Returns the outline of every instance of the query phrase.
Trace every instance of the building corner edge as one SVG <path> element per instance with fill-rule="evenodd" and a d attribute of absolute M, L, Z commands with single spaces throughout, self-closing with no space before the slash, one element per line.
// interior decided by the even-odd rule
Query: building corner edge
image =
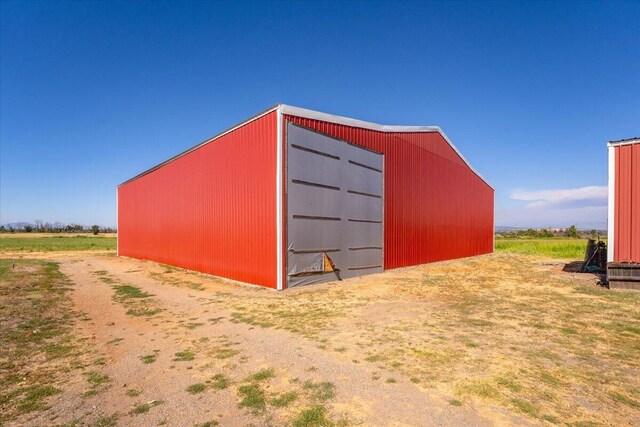
<path fill-rule="evenodd" d="M 607 237 L 607 262 L 613 262 L 615 258 L 615 247 L 614 243 L 615 235 L 615 177 L 616 173 L 615 168 L 615 154 L 616 147 L 609 144 L 608 149 L 608 204 Z"/>
<path fill-rule="evenodd" d="M 276 266 L 277 270 L 276 275 L 276 288 L 279 292 L 284 289 L 283 264 L 283 141 L 282 118 L 282 105 L 278 105 L 276 112 L 277 127 L 276 142 L 276 205 Z"/>
<path fill-rule="evenodd" d="M 116 187 L 116 256 L 120 256 L 119 246 L 120 242 L 119 235 L 119 208 L 118 199 L 119 191 L 119 187 Z"/>

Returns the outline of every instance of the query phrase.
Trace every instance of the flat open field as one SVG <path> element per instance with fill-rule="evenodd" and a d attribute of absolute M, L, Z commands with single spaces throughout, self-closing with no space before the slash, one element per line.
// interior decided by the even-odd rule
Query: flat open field
<path fill-rule="evenodd" d="M 271 425 L 314 426 L 381 425 L 640 425 L 640 293 L 611 292 L 595 285 L 596 276 L 563 271 L 570 260 L 505 252 L 390 271 L 378 275 L 285 291 L 280 293 L 144 261 L 116 257 L 113 251 L 3 252 L 0 259 L 0 422 L 9 425 Z"/>
<path fill-rule="evenodd" d="M 541 255 L 563 259 L 570 259 L 583 260 L 587 245 L 588 239 L 568 238 L 500 238 L 495 240 L 495 247 L 496 251 L 529 255 Z"/>
<path fill-rule="evenodd" d="M 56 234 L 34 233 L 4 233 L 0 235 L 0 252 L 41 252 L 64 251 L 78 251 L 95 250 L 99 251 L 110 250 L 115 250 L 117 241 L 115 233 L 101 234 L 97 236 L 85 233 L 71 234 L 64 233 Z"/>

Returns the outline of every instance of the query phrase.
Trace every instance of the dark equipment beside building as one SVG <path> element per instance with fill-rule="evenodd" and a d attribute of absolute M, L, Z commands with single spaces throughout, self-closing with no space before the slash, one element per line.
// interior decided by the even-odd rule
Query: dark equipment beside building
<path fill-rule="evenodd" d="M 598 239 L 597 243 L 594 239 L 589 239 L 588 242 L 584 262 L 582 268 L 582 272 L 601 273 L 605 273 L 607 262 L 607 250 L 606 243 Z"/>

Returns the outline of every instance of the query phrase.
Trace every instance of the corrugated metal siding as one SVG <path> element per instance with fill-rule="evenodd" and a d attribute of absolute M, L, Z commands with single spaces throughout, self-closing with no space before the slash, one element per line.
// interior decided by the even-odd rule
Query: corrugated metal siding
<path fill-rule="evenodd" d="M 640 262 L 640 143 L 615 147 L 615 199 L 614 262 Z"/>
<path fill-rule="evenodd" d="M 118 188 L 118 222 L 119 254 L 154 261 L 263 286 L 276 288 L 276 135 L 277 113 L 271 112 L 169 163 Z"/>
<path fill-rule="evenodd" d="M 385 246 L 384 265 L 388 269 L 493 252 L 494 191 L 470 169 L 439 133 L 388 133 L 286 115 L 282 118 L 326 134 L 385 154 Z"/>

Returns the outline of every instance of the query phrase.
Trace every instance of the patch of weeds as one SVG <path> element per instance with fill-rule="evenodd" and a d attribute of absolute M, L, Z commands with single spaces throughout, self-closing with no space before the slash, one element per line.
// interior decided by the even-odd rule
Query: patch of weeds
<path fill-rule="evenodd" d="M 578 332 L 575 328 L 567 327 L 564 327 L 560 328 L 560 330 L 563 334 L 568 335 L 574 335 L 578 334 Z"/>
<path fill-rule="evenodd" d="M 46 408 L 44 401 L 46 398 L 57 394 L 61 392 L 61 390 L 52 386 L 47 385 L 45 386 L 38 386 L 28 389 L 22 400 L 20 402 L 18 406 L 18 411 L 22 413 L 30 412 L 38 410 L 42 410 Z"/>
<path fill-rule="evenodd" d="M 112 381 L 111 380 L 109 376 L 105 374 L 99 374 L 95 372 L 91 372 L 87 374 L 87 381 L 94 387 L 96 387 L 108 382 Z"/>
<path fill-rule="evenodd" d="M 496 380 L 497 384 L 503 387 L 507 388 L 512 391 L 517 392 L 521 390 L 522 386 L 516 382 L 516 381 L 511 378 L 506 378 L 508 377 L 500 376 L 502 377 L 497 377 Z"/>
<path fill-rule="evenodd" d="M 455 399 L 450 399 L 449 402 L 450 405 L 455 406 L 463 406 L 463 402 L 459 400 Z"/>
<path fill-rule="evenodd" d="M 381 361 L 386 359 L 381 355 L 379 354 L 373 354 L 375 355 L 370 355 L 365 357 L 364 360 L 368 362 L 376 362 Z"/>
<path fill-rule="evenodd" d="M 640 402 L 637 401 L 633 399 L 622 394 L 615 392 L 613 392 L 609 394 L 611 398 L 618 402 L 619 402 L 634 408 L 640 408 Z"/>
<path fill-rule="evenodd" d="M 150 354 L 148 355 L 140 356 L 140 360 L 145 364 L 150 364 L 155 362 L 157 358 L 157 354 Z"/>
<path fill-rule="evenodd" d="M 333 424 L 327 416 L 327 411 L 325 407 L 321 405 L 317 405 L 310 408 L 302 410 L 296 417 L 293 421 L 293 427 L 328 427 Z"/>
<path fill-rule="evenodd" d="M 386 381 L 386 383 L 393 384 L 395 384 L 397 382 L 396 379 L 392 378 L 388 378 Z"/>
<path fill-rule="evenodd" d="M 143 291 L 139 288 L 135 286 L 131 285 L 117 285 L 113 287 L 117 297 L 124 298 L 148 298 L 152 296 L 152 295 L 148 293 Z"/>
<path fill-rule="evenodd" d="M 414 376 L 410 378 L 410 380 L 411 382 L 416 384 L 420 383 L 420 379 L 417 377 Z"/>
<path fill-rule="evenodd" d="M 538 411 L 536 407 L 530 403 L 522 399 L 515 398 L 510 400 L 510 401 L 514 406 L 516 408 L 521 412 L 533 417 L 538 417 Z"/>
<path fill-rule="evenodd" d="M 126 395 L 130 397 L 136 397 L 140 395 L 141 393 L 142 392 L 135 389 L 129 389 L 128 391 L 127 389 Z"/>
<path fill-rule="evenodd" d="M 373 375 L 372 373 L 372 380 L 378 380 L 382 377 L 378 374 L 374 373 Z"/>
<path fill-rule="evenodd" d="M 106 365 L 106 359 L 104 358 L 99 358 L 93 362 L 93 365 L 99 366 L 103 366 Z"/>
<path fill-rule="evenodd" d="M 256 383 L 243 385 L 238 388 L 238 391 L 242 398 L 238 405 L 241 408 L 247 408 L 254 414 L 256 414 L 264 411 L 266 407 L 265 398 L 265 394 L 260 385 Z"/>
<path fill-rule="evenodd" d="M 247 376 L 247 381 L 262 381 L 270 379 L 275 377 L 276 376 L 275 371 L 273 368 L 267 368 L 269 369 L 264 369 L 252 374 L 248 377 Z"/>
<path fill-rule="evenodd" d="M 107 342 L 108 345 L 116 345 L 120 342 L 124 340 L 124 338 L 121 338 L 117 337 Z"/>
<path fill-rule="evenodd" d="M 217 390 L 227 389 L 228 385 L 228 379 L 222 374 L 215 374 L 211 379 L 210 383 L 211 387 Z"/>
<path fill-rule="evenodd" d="M 152 401 L 135 405 L 131 411 L 129 412 L 131 415 L 135 415 L 147 413 L 151 410 L 150 409 L 163 403 L 165 402 L 162 400 L 154 400 Z"/>
<path fill-rule="evenodd" d="M 92 387 L 84 393 L 84 397 L 89 397 L 97 395 L 100 392 L 104 390 L 111 381 L 110 377 L 105 374 L 99 374 L 95 372 L 89 372 L 87 375 L 87 381 Z"/>
<path fill-rule="evenodd" d="M 335 397 L 335 385 L 330 382 L 321 382 L 315 383 L 311 381 L 307 380 L 303 385 L 303 389 L 307 390 L 310 398 L 319 401 L 323 401 L 331 399 Z"/>
<path fill-rule="evenodd" d="M 60 271 L 58 263 L 20 258 L 16 259 L 0 259 L 0 364 L 0 426 L 14 420 L 18 414 L 47 409 L 46 399 L 63 391 L 58 388 L 68 384 L 69 371 L 85 367 L 78 357 L 86 347 L 83 340 L 75 335 L 74 325 L 82 318 L 83 313 L 75 311 L 67 294 L 72 288 L 72 282 Z M 0 247 L 13 243 L 10 239 L 0 238 Z M 44 243 L 43 238 L 34 238 L 34 243 Z"/>
<path fill-rule="evenodd" d="M 135 286 L 134 285 L 123 285 L 113 285 L 112 287 L 115 291 L 113 298 L 124 305 L 128 309 L 126 313 L 128 315 L 139 317 L 144 316 L 152 316 L 162 311 L 161 309 L 153 306 L 152 294 L 146 292 Z"/>
<path fill-rule="evenodd" d="M 337 352 L 346 352 L 347 348 L 345 347 L 341 347 L 333 349 Z"/>
<path fill-rule="evenodd" d="M 483 328 L 484 327 L 488 327 L 493 325 L 493 322 L 492 322 L 486 320 L 474 318 L 462 318 L 461 321 L 472 326 Z"/>
<path fill-rule="evenodd" d="M 202 383 L 196 383 L 187 387 L 186 391 L 190 393 L 191 394 L 197 394 L 201 393 L 205 391 L 207 387 L 206 384 Z"/>
<path fill-rule="evenodd" d="M 219 425 L 219 422 L 216 420 L 211 420 L 213 421 L 208 421 L 206 422 L 194 425 L 194 427 L 214 427 Z"/>
<path fill-rule="evenodd" d="M 192 322 L 188 323 L 184 326 L 188 329 L 191 330 L 197 329 L 196 328 L 204 325 L 204 323 Z"/>
<path fill-rule="evenodd" d="M 289 406 L 293 402 L 298 398 L 297 392 L 293 391 L 283 393 L 276 397 L 271 400 L 270 403 L 272 406 L 280 408 Z"/>
<path fill-rule="evenodd" d="M 459 391 L 464 394 L 472 395 L 483 398 L 496 398 L 499 394 L 498 390 L 492 385 L 485 381 L 480 380 L 466 384 L 459 387 Z"/>
<path fill-rule="evenodd" d="M 72 345 L 56 344 L 52 344 L 45 347 L 45 351 L 49 359 L 53 359 L 68 356 L 72 352 L 74 348 Z"/>
<path fill-rule="evenodd" d="M 560 422 L 560 421 L 557 417 L 550 415 L 545 415 L 540 418 L 553 424 L 559 424 Z"/>
<path fill-rule="evenodd" d="M 116 426 L 118 417 L 117 414 L 113 414 L 109 416 L 104 416 L 100 417 L 95 421 L 93 425 L 96 427 L 111 427 Z"/>
<path fill-rule="evenodd" d="M 125 313 L 128 315 L 139 317 L 145 316 L 149 317 L 157 314 L 161 312 L 162 310 L 158 308 L 136 308 L 134 309 L 130 309 Z"/>
<path fill-rule="evenodd" d="M 240 353 L 240 350 L 237 350 L 229 348 L 217 348 L 213 350 L 208 353 L 213 357 L 217 359 L 225 359 L 230 358 Z"/>
<path fill-rule="evenodd" d="M 557 378 L 551 374 L 547 372 L 542 372 L 540 375 L 540 379 L 544 382 L 552 386 L 557 387 L 561 385 L 561 381 Z"/>
<path fill-rule="evenodd" d="M 218 324 L 220 321 L 224 319 L 224 317 L 215 317 L 217 318 L 212 318 L 206 319 L 213 325 Z"/>
<path fill-rule="evenodd" d="M 190 351 L 183 351 L 175 353 L 174 361 L 190 361 L 194 360 L 195 356 L 195 353 Z"/>

